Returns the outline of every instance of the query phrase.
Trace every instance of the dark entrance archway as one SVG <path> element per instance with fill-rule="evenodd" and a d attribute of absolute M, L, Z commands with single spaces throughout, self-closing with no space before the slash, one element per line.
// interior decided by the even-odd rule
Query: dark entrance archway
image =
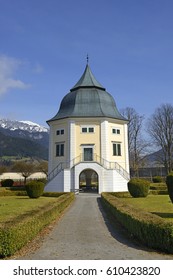
<path fill-rule="evenodd" d="M 79 176 L 79 189 L 80 191 L 89 192 L 94 192 L 98 193 L 99 183 L 98 176 L 97 172 L 96 172 L 92 169 L 86 169 L 82 171 Z"/>

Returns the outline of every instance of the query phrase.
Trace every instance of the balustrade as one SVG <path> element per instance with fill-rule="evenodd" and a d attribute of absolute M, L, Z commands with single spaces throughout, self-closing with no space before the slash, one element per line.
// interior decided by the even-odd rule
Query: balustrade
<path fill-rule="evenodd" d="M 119 164 L 116 162 L 111 162 L 101 157 L 96 154 L 93 154 L 92 159 L 93 160 L 84 160 L 84 156 L 85 155 L 81 154 L 80 155 L 70 161 L 66 162 L 62 162 L 60 163 L 52 170 L 48 176 L 48 181 L 52 180 L 55 176 L 56 176 L 63 170 L 67 168 L 71 168 L 80 163 L 85 162 L 95 162 L 99 164 L 105 168 L 106 169 L 114 169 L 122 176 L 126 179 L 129 180 L 129 175 L 127 171 Z"/>

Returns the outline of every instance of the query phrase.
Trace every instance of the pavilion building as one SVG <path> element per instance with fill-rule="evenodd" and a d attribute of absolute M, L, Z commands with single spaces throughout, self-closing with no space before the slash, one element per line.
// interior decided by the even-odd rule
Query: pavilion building
<path fill-rule="evenodd" d="M 127 184 L 129 180 L 129 164 L 127 120 L 119 113 L 113 98 L 106 90 L 96 79 L 92 73 L 88 63 L 87 64 L 84 73 L 76 84 L 62 100 L 58 113 L 47 122 L 50 127 L 49 152 L 49 178 L 45 190 L 48 191 L 68 192 L 73 191 L 97 191 L 98 193 L 105 192 L 116 192 L 127 191 Z"/>

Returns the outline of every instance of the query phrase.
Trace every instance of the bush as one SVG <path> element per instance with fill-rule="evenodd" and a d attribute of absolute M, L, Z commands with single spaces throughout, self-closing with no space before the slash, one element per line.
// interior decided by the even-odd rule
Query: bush
<path fill-rule="evenodd" d="M 15 182 L 11 179 L 6 179 L 2 181 L 1 182 L 1 186 L 4 187 L 12 187 L 14 183 Z"/>
<path fill-rule="evenodd" d="M 149 194 L 150 182 L 143 179 L 135 178 L 131 179 L 128 183 L 128 189 L 131 195 L 131 196 L 136 197 L 145 197 Z"/>
<path fill-rule="evenodd" d="M 37 210 L 32 210 L 25 214 L 21 214 L 21 216 L 18 216 L 12 221 L 4 223 L 1 223 L 0 228 L 0 259 L 14 254 L 18 250 L 20 249 L 36 236 L 42 229 L 53 221 L 58 218 L 65 209 L 74 199 L 74 193 L 69 193 L 59 196 L 55 202 L 49 203 L 43 208 L 43 207 Z"/>
<path fill-rule="evenodd" d="M 169 173 L 166 178 L 166 184 L 168 189 L 168 193 L 172 203 L 173 203 L 173 171 Z"/>
<path fill-rule="evenodd" d="M 67 193 L 63 192 L 44 192 L 43 195 L 45 197 L 58 197 Z"/>
<path fill-rule="evenodd" d="M 107 211 L 112 214 L 113 219 L 117 219 L 120 223 L 133 237 L 138 239 L 142 243 L 152 248 L 161 250 L 165 252 L 173 253 L 173 224 L 168 222 L 164 221 L 164 219 L 160 217 L 133 207 L 122 201 L 121 199 L 111 195 L 110 193 L 101 193 L 101 200 Z"/>
<path fill-rule="evenodd" d="M 153 179 L 153 183 L 159 183 L 163 182 L 163 180 L 161 176 L 154 176 Z"/>
<path fill-rule="evenodd" d="M 32 181 L 26 184 L 26 191 L 29 197 L 32 198 L 38 198 L 42 195 L 44 190 L 44 186 L 45 186 L 43 182 L 37 181 Z"/>
<path fill-rule="evenodd" d="M 0 197 L 7 196 L 27 196 L 27 195 L 26 191 L 13 191 L 7 190 L 3 190 L 1 191 L 0 192 Z"/>

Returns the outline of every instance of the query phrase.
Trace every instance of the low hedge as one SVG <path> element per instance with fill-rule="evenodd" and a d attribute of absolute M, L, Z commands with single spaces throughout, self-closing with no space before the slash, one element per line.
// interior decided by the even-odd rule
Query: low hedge
<path fill-rule="evenodd" d="M 101 198 L 103 204 L 110 213 L 119 221 L 121 225 L 127 229 L 127 231 L 140 241 L 142 243 L 153 249 L 158 249 L 165 252 L 173 253 L 173 224 L 165 221 L 162 218 L 150 213 L 140 210 L 136 211 L 136 209 L 129 205 L 123 202 L 119 199 L 109 193 L 102 193 Z"/>
<path fill-rule="evenodd" d="M 3 196 L 27 196 L 27 192 L 23 190 L 10 190 L 3 188 L 4 189 L 0 190 L 0 197 Z M 42 195 L 42 196 L 47 197 L 58 197 L 65 194 L 64 192 L 44 192 Z"/>
<path fill-rule="evenodd" d="M 26 191 L 21 191 L 23 190 L 19 191 L 15 191 L 7 190 L 4 190 L 0 191 L 0 197 L 5 196 L 26 196 L 27 195 Z"/>
<path fill-rule="evenodd" d="M 159 183 L 163 182 L 163 178 L 160 176 L 154 176 L 152 180 L 153 180 L 153 183 Z"/>
<path fill-rule="evenodd" d="M 64 192 L 44 192 L 42 196 L 47 197 L 58 197 L 65 194 Z"/>
<path fill-rule="evenodd" d="M 166 183 L 168 191 L 168 193 L 172 203 L 173 203 L 173 171 L 169 173 L 166 178 Z"/>
<path fill-rule="evenodd" d="M 152 188 L 149 192 L 149 194 L 156 195 L 168 195 L 168 191 L 166 190 L 152 190 Z"/>
<path fill-rule="evenodd" d="M 1 181 L 1 186 L 4 187 L 12 187 L 14 183 L 15 182 L 11 179 L 6 179 Z"/>
<path fill-rule="evenodd" d="M 45 206 L 39 209 L 16 217 L 16 219 L 12 221 L 1 224 L 0 229 L 0 257 L 3 258 L 14 254 L 18 250 L 20 249 L 36 236 L 42 229 L 55 219 L 60 216 L 61 212 L 71 203 L 74 198 L 74 193 L 65 193 L 59 197 L 55 202 L 49 203 Z"/>

